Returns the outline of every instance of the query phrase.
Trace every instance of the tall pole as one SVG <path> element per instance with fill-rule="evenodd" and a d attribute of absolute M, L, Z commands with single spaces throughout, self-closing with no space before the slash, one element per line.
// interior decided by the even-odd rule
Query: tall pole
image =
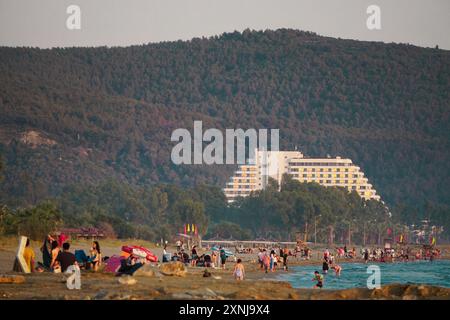
<path fill-rule="evenodd" d="M 350 247 L 351 243 L 351 222 L 349 222 L 348 237 L 348 244 Z"/>
<path fill-rule="evenodd" d="M 363 244 L 365 248 L 366 245 L 366 224 L 364 221 L 363 226 Z"/>
<path fill-rule="evenodd" d="M 317 225 L 316 227 L 317 221 L 316 221 L 317 219 L 315 215 L 314 220 L 314 241 L 316 246 L 317 242 L 317 237 L 316 239 L 317 233 Z"/>
<path fill-rule="evenodd" d="M 306 222 L 305 227 L 305 240 L 304 240 L 306 244 L 307 240 L 308 226 L 308 222 Z"/>

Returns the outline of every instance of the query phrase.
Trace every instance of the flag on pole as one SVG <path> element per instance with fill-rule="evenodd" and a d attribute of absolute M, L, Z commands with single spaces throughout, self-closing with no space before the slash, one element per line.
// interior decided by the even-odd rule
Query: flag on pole
<path fill-rule="evenodd" d="M 190 224 L 187 224 L 187 231 L 189 234 L 190 230 Z"/>

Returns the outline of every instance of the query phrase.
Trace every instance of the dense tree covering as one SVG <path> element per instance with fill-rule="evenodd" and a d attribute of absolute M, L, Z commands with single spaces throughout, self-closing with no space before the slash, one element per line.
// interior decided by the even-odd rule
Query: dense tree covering
<path fill-rule="evenodd" d="M 426 208 L 430 216 L 424 217 L 417 213 L 406 212 L 407 208 L 398 208 L 394 215 L 381 202 L 373 200 L 365 201 L 355 192 L 351 193 L 341 188 L 327 188 L 314 183 L 300 183 L 285 175 L 280 189 L 273 179 L 265 190 L 259 191 L 246 198 L 241 198 L 231 205 L 227 204 L 220 189 L 213 186 L 200 185 L 192 188 L 183 188 L 173 185 L 160 184 L 149 188 L 136 187 L 110 180 L 91 186 L 77 185 L 66 188 L 61 195 L 50 202 L 46 201 L 34 206 L 12 210 L 5 206 L 0 209 L 0 234 L 25 234 L 37 240 L 48 232 L 63 227 L 100 227 L 109 237 L 136 238 L 158 241 L 162 239 L 172 239 L 178 232 L 182 232 L 185 223 L 196 224 L 202 238 L 246 240 L 250 239 L 291 240 L 298 239 L 299 233 L 308 240 L 329 243 L 347 243 L 350 235 L 351 243 L 376 243 L 380 243 L 387 235 L 388 227 L 398 234 L 409 234 L 408 228 L 411 223 L 418 225 L 423 218 L 429 219 L 446 230 L 450 227 L 450 209 L 444 206 Z M 439 236 L 441 240 L 448 239 L 448 232 Z"/>
<path fill-rule="evenodd" d="M 296 239 L 296 234 L 300 231 L 307 240 L 313 240 L 314 228 L 317 232 L 317 241 L 334 243 L 336 242 L 343 243 L 347 242 L 349 229 L 351 230 L 351 238 L 361 244 L 364 231 L 366 231 L 366 239 L 375 243 L 385 236 L 387 228 L 396 224 L 395 220 L 390 217 L 388 209 L 381 203 L 375 200 L 363 201 L 356 192 L 348 193 L 346 189 L 336 188 L 326 188 L 315 183 L 300 183 L 285 175 L 280 192 L 276 183 L 262 191 L 256 192 L 251 196 L 234 203 L 229 216 L 231 221 L 236 221 L 244 228 L 250 229 L 256 237 L 278 239 Z"/>
<path fill-rule="evenodd" d="M 8 207 L 4 206 L 0 208 L 0 235 L 8 235 L 15 234 L 26 235 L 32 239 L 37 240 L 42 240 L 48 233 L 56 230 L 62 225 L 61 214 L 55 203 L 44 201 L 36 206 L 11 210 Z"/>
<path fill-rule="evenodd" d="M 204 183 L 222 187 L 234 168 L 230 166 L 174 166 L 170 160 L 170 134 L 177 127 L 192 128 L 193 120 L 203 120 L 204 128 L 280 128 L 281 148 L 292 149 L 296 146 L 308 156 L 338 155 L 350 158 L 362 168 L 381 196 L 391 208 L 398 207 L 404 220 L 417 211 L 417 218 L 432 214 L 444 219 L 443 214 L 449 211 L 450 197 L 448 185 L 450 174 L 449 106 L 450 53 L 444 50 L 419 48 L 415 46 L 334 39 L 294 30 L 230 33 L 217 37 L 116 48 L 58 48 L 47 50 L 32 48 L 0 48 L 0 150 L 8 169 L 1 184 L 0 201 L 12 207 L 34 205 L 49 197 L 69 197 L 68 188 L 78 188 L 75 192 L 84 200 L 77 204 L 86 208 L 99 202 L 105 217 L 116 217 L 123 222 L 124 233 L 131 232 L 127 227 L 127 217 L 151 225 L 151 217 L 169 214 L 175 204 L 162 198 L 158 194 L 142 203 L 130 200 L 122 206 L 96 198 L 108 191 L 118 192 L 113 186 L 101 185 L 109 191 L 99 189 L 99 182 L 112 178 L 124 184 L 119 194 L 127 199 L 129 190 L 152 190 L 154 184 L 169 183 L 190 187 Z M 182 198 L 175 202 L 182 208 L 180 215 L 198 217 L 209 210 L 199 204 L 204 201 L 199 194 L 195 199 Z M 21 142 L 20 134 L 33 129 L 57 144 L 42 143 L 32 147 Z M 214 221 L 219 221 L 224 212 L 216 206 Z M 65 215 L 81 212 L 67 204 Z M 212 197 L 222 197 L 218 191 Z"/>
<path fill-rule="evenodd" d="M 204 190 L 206 186 L 201 186 L 197 189 L 185 189 L 172 185 L 158 185 L 150 188 L 133 187 L 110 180 L 97 185 L 87 187 L 82 185 L 66 188 L 58 199 L 66 225 L 77 226 L 98 226 L 106 224 L 113 226 L 115 236 L 122 238 L 130 238 L 134 237 L 154 240 L 158 240 L 162 238 L 169 239 L 177 233 L 183 231 L 183 225 L 187 223 L 199 225 L 200 234 L 206 234 L 209 222 L 209 217 L 205 212 L 205 208 L 209 208 L 208 202 L 202 200 L 199 190 Z"/>

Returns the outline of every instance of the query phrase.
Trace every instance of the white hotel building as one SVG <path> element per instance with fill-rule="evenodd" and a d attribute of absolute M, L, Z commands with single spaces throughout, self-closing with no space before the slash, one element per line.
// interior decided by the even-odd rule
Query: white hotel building
<path fill-rule="evenodd" d="M 254 159 L 250 160 L 248 164 L 240 165 L 238 169 L 227 184 L 223 190 L 229 203 L 233 202 L 235 198 L 248 196 L 252 191 L 261 190 L 267 185 L 268 177 L 274 178 L 280 185 L 282 177 L 285 173 L 289 174 L 296 180 L 303 182 L 315 182 L 324 186 L 334 186 L 346 188 L 349 192 L 355 191 L 364 199 L 371 199 L 380 200 L 380 196 L 376 194 L 375 190 L 359 167 L 352 163 L 351 159 L 342 159 L 341 157 L 331 158 L 305 158 L 301 152 L 295 151 L 262 151 L 256 150 Z"/>

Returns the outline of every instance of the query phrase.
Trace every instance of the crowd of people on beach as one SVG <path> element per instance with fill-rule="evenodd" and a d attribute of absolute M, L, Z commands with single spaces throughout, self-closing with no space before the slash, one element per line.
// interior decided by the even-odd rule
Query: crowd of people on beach
<path fill-rule="evenodd" d="M 23 255 L 24 260 L 27 267 L 30 272 L 43 272 L 47 271 L 55 273 L 62 273 L 66 271 L 70 265 L 75 265 L 87 269 L 97 271 L 102 263 L 102 259 L 100 245 L 98 241 L 93 241 L 88 255 L 87 256 L 83 250 L 76 250 L 74 254 L 71 251 L 71 245 L 64 236 L 57 236 L 48 235 L 45 239 L 43 244 L 40 250 L 42 254 L 42 262 L 36 262 L 36 254 L 30 244 L 30 240 L 27 239 Z"/>

